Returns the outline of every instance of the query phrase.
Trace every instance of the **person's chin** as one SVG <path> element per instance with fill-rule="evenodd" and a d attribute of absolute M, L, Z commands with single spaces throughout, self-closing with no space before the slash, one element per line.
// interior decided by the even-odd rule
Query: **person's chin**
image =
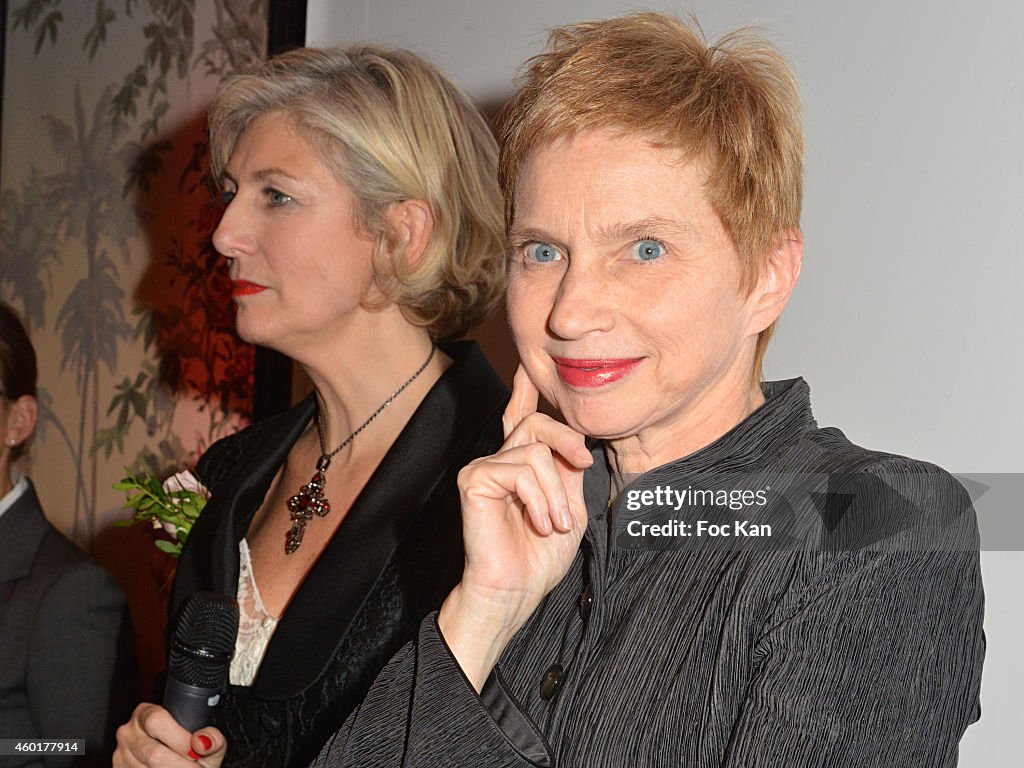
<path fill-rule="evenodd" d="M 261 346 L 272 347 L 271 339 L 264 324 L 251 312 L 240 308 L 236 317 L 236 332 L 240 339 L 247 343 Z"/>
<path fill-rule="evenodd" d="M 636 420 L 626 408 L 622 398 L 574 397 L 570 394 L 569 398 L 560 400 L 557 404 L 566 423 L 576 431 L 589 437 L 597 439 L 614 439 L 634 434 L 633 424 Z"/>

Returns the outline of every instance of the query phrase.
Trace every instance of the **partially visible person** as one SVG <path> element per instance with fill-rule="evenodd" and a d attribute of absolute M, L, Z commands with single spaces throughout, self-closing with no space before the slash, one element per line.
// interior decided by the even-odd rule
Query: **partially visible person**
<path fill-rule="evenodd" d="M 505 268 L 496 142 L 473 104 L 430 63 L 406 51 L 361 46 L 342 50 L 296 49 L 224 84 L 210 109 L 211 168 L 227 206 L 212 241 L 231 266 L 239 336 L 287 354 L 308 373 L 316 392 L 295 407 L 210 446 L 196 469 L 212 496 L 183 549 L 171 598 L 170 617 L 195 590 L 212 590 L 238 597 L 242 619 L 228 686 L 208 728 L 190 735 L 156 704 L 143 704 L 120 731 L 115 766 L 190 765 L 189 753 L 203 756 L 226 743 L 227 766 L 305 766 L 365 693 L 377 674 L 457 582 L 464 561 L 457 474 L 467 462 L 498 449 L 507 389 L 474 343 L 455 340 L 488 315 L 502 296 Z"/>
<path fill-rule="evenodd" d="M 315 763 L 326 768 L 554 767 L 629 768 L 953 767 L 963 730 L 976 719 L 983 658 L 983 600 L 976 520 L 967 491 L 948 473 L 929 463 L 854 445 L 839 429 L 817 425 L 805 380 L 761 382 L 761 361 L 771 329 L 792 294 L 801 268 L 802 126 L 794 76 L 778 50 L 744 31 L 711 46 L 686 25 L 657 13 L 558 27 L 544 52 L 531 61 L 505 127 L 501 166 L 509 235 L 508 315 L 522 363 L 506 415 L 506 442 L 497 454 L 475 461 L 460 474 L 466 563 L 461 582 L 379 677 L 366 698 Z M 565 424 L 536 412 L 539 395 L 558 408 Z M 861 371 L 852 360 L 848 376 L 886 375 Z"/>
<path fill-rule="evenodd" d="M 109 575 L 46 520 L 31 480 L 13 466 L 33 434 L 37 417 L 36 386 L 37 368 L 35 351 L 18 315 L 6 304 L 0 303 L 0 540 L 0 739 L 86 739 L 85 755 L 23 752 L 0 759 L 5 768 L 101 765 L 109 762 L 113 729 L 122 713 L 116 709 L 120 687 L 118 672 L 131 665 L 130 634 L 125 596 Z"/>

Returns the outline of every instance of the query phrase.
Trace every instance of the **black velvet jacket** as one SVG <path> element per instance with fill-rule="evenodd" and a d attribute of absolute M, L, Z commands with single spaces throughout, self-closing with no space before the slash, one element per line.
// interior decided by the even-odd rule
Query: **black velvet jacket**
<path fill-rule="evenodd" d="M 463 558 L 457 474 L 472 459 L 495 452 L 502 443 L 501 417 L 509 392 L 473 341 L 443 346 L 454 362 L 432 388 L 392 446 L 281 617 L 252 687 L 229 686 L 212 723 L 224 731 L 230 743 L 225 766 L 306 766 L 326 740 L 361 701 L 380 669 L 403 644 L 415 637 L 422 618 L 438 607 L 462 574 Z M 184 599 L 199 589 L 236 595 L 239 572 L 238 546 L 285 456 L 317 411 L 313 395 L 289 410 L 211 445 L 196 470 L 212 496 L 182 552 L 170 604 L 171 621 Z"/>

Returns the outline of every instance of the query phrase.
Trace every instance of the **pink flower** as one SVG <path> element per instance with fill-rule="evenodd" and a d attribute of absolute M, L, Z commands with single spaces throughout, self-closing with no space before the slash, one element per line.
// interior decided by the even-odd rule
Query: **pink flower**
<path fill-rule="evenodd" d="M 210 495 L 208 490 L 191 471 L 185 470 L 167 478 L 162 485 L 163 489 L 169 493 L 184 491 L 196 493 L 204 499 L 208 500 Z"/>
<path fill-rule="evenodd" d="M 165 521 L 161 521 L 155 518 L 151 520 L 154 529 L 157 530 L 162 530 L 161 529 L 171 536 L 175 540 L 177 540 L 177 527 L 172 523 Z"/>

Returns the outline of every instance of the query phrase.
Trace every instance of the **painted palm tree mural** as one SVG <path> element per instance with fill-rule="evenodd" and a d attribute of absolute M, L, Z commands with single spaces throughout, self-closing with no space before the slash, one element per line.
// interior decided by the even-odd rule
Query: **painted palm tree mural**
<path fill-rule="evenodd" d="M 31 167 L 28 178 L 19 189 L 4 189 L 0 211 L 0 283 L 0 292 L 20 305 L 28 329 L 44 326 L 47 297 L 53 290 L 53 269 L 60 267 L 60 243 L 57 236 L 58 218 L 49 204 L 46 178 L 35 167 Z M 40 410 L 37 432 L 43 438 L 51 428 L 57 432 L 71 456 L 76 457 L 75 503 L 83 509 L 86 503 L 84 482 L 81 476 L 80 450 L 51 408 L 52 399 L 46 387 L 41 385 L 37 394 Z"/>
<path fill-rule="evenodd" d="M 57 217 L 57 235 L 66 243 L 78 243 L 85 270 L 60 308 L 57 319 L 63 350 L 60 368 L 72 371 L 80 399 L 76 453 L 79 464 L 90 464 L 85 493 L 76 493 L 74 510 L 75 534 L 87 540 L 92 539 L 92 512 L 96 507 L 98 468 L 96 461 L 83 462 L 99 430 L 101 388 L 100 365 L 113 373 L 117 365 L 118 342 L 130 336 L 132 328 L 125 320 L 122 305 L 124 295 L 114 257 L 115 253 L 126 261 L 130 259 L 128 240 L 134 230 L 134 218 L 122 192 L 124 162 L 118 155 L 119 141 L 125 130 L 123 121 L 109 118 L 105 105 L 111 93 L 108 89 L 87 117 L 76 86 L 73 121 L 70 125 L 51 115 L 43 116 L 52 146 L 63 168 L 46 179 L 45 200 Z"/>
<path fill-rule="evenodd" d="M 41 326 L 44 322 L 46 297 L 52 289 L 52 270 L 59 262 L 59 245 L 56 234 L 57 225 L 56 218 L 46 202 L 46 183 L 44 177 L 35 167 L 31 167 L 29 175 L 19 189 L 4 189 L 0 206 L 0 240 L 3 244 L 0 254 L 0 287 L 6 295 L 18 298 L 28 327 Z"/>
<path fill-rule="evenodd" d="M 24 313 L 35 337 L 50 332 L 60 348 L 60 376 L 74 385 L 76 414 L 59 417 L 49 393 L 42 391 L 44 440 L 55 434 L 76 468 L 72 530 L 79 542 L 91 541 L 102 497 L 124 466 L 160 474 L 182 466 L 210 441 L 249 416 L 253 352 L 235 338 L 227 278 L 209 242 L 218 217 L 202 182 L 205 165 L 201 121 L 176 103 L 191 100 L 195 88 L 210 90 L 222 76 L 255 62 L 264 52 L 266 0 L 213 0 L 196 5 L 195 0 L 90 0 L 27 0 L 10 4 L 8 48 L 19 34 L 38 63 L 55 56 L 78 56 L 72 100 L 61 113 L 47 112 L 37 117 L 39 135 L 31 150 L 40 157 L 14 185 L 4 178 L 0 291 Z M 201 415 L 201 427 L 182 437 L 180 419 L 183 409 Z"/>

